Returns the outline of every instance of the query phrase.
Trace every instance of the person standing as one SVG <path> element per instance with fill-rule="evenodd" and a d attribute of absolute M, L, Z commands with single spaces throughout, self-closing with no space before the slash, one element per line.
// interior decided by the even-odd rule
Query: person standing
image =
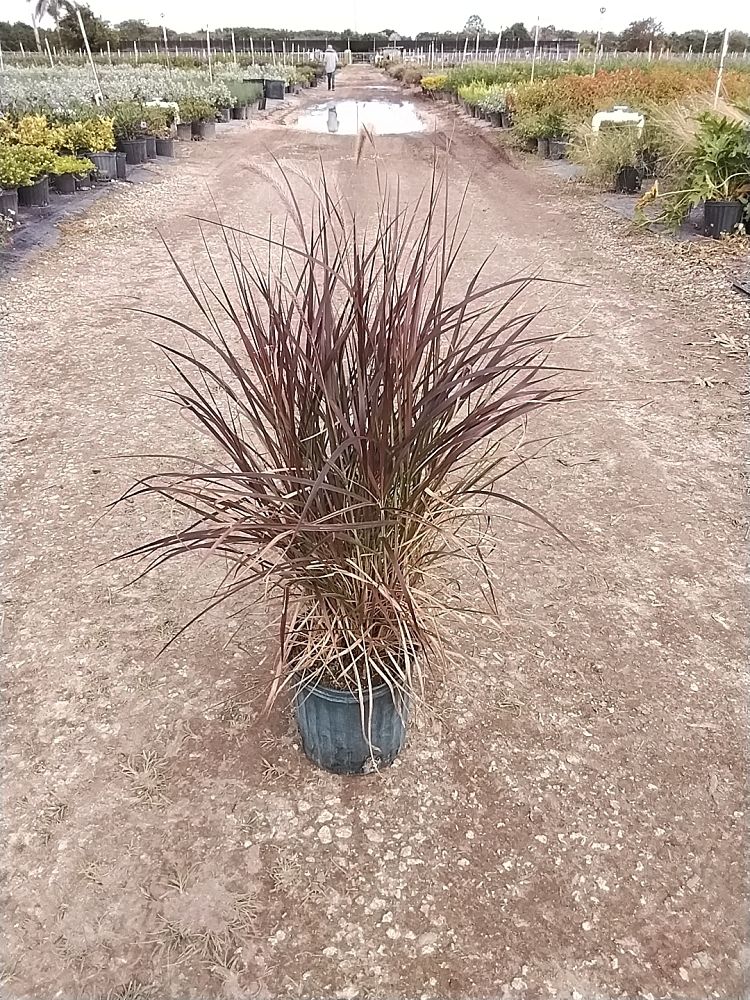
<path fill-rule="evenodd" d="M 336 50 L 329 44 L 324 54 L 324 68 L 327 76 L 328 90 L 331 91 L 335 90 L 335 74 L 338 62 Z"/>

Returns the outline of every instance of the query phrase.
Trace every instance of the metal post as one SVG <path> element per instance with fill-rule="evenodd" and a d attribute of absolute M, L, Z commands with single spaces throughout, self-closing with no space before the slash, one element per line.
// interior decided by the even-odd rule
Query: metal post
<path fill-rule="evenodd" d="M 540 22 L 538 17 L 535 29 L 534 44 L 530 77 L 530 82 L 534 83 L 535 66 L 537 55 Z"/>
<path fill-rule="evenodd" d="M 716 108 L 720 99 L 721 87 L 724 69 L 724 63 L 728 48 L 730 30 L 727 26 L 725 30 L 721 52 L 720 60 L 715 89 L 713 106 Z"/>
<path fill-rule="evenodd" d="M 134 61 L 137 66 L 139 59 L 138 47 L 136 38 L 133 40 L 134 56 Z"/>
<path fill-rule="evenodd" d="M 233 57 L 233 61 L 236 66 L 237 63 L 237 57 L 235 37 L 234 31 L 232 28 L 231 33 L 231 40 Z"/>
<path fill-rule="evenodd" d="M 210 82 L 213 83 L 213 77 L 212 58 L 211 51 L 210 30 L 207 26 L 206 31 L 207 57 L 208 61 L 209 77 Z"/>
<path fill-rule="evenodd" d="M 475 57 L 475 61 L 479 61 L 480 38 L 480 34 L 478 31 L 476 37 Z"/>
<path fill-rule="evenodd" d="M 4 63 L 2 51 L 2 46 L 0 43 L 0 72 L 4 71 Z"/>
<path fill-rule="evenodd" d="M 50 48 L 48 37 L 45 34 L 45 43 L 48 56 L 51 69 L 53 66 L 54 68 L 54 64 L 52 54 Z"/>
<path fill-rule="evenodd" d="M 653 51 L 653 40 L 649 40 L 648 56 L 649 62 L 652 61 Z"/>
<path fill-rule="evenodd" d="M 254 49 L 254 45 L 252 36 L 250 36 L 250 47 L 251 59 L 253 63 L 255 62 Z"/>
<path fill-rule="evenodd" d="M 467 55 L 468 41 L 468 35 L 465 40 L 465 42 L 462 59 L 462 65 L 465 64 Z"/>
<path fill-rule="evenodd" d="M 271 47 L 271 60 L 274 65 L 276 60 L 275 55 L 275 49 L 273 40 L 272 38 L 270 43 Z"/>
<path fill-rule="evenodd" d="M 287 59 L 287 55 L 285 41 L 286 40 L 282 39 L 282 63 L 286 63 Z"/>
<path fill-rule="evenodd" d="M 702 57 L 705 57 L 706 53 L 707 44 L 708 38 L 708 31 L 705 31 L 704 38 L 704 40 L 702 48 L 702 54 L 701 52 Z"/>
<path fill-rule="evenodd" d="M 111 41 L 107 40 L 107 47 L 108 61 L 111 66 L 112 64 L 112 58 L 110 42 Z"/>

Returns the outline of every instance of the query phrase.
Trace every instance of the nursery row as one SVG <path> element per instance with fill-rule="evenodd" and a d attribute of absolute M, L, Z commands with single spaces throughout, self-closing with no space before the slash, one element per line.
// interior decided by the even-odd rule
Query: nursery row
<path fill-rule="evenodd" d="M 424 76 L 420 82 L 426 96 L 454 101 L 468 114 L 509 130 L 509 135 L 519 145 L 553 158 L 568 156 L 582 167 L 584 179 L 602 189 L 636 192 L 648 176 L 658 181 L 647 197 L 655 205 L 655 216 L 676 229 L 697 205 L 705 204 L 704 233 L 715 236 L 741 228 L 749 221 L 748 198 L 750 191 L 750 72 L 730 71 L 722 79 L 723 99 L 715 100 L 716 70 L 705 66 L 646 65 L 635 68 L 607 68 L 582 76 L 574 63 L 563 72 L 554 66 L 540 79 L 507 78 L 520 67 L 463 67 L 444 74 Z M 603 122 L 593 122 L 598 112 L 606 112 Z"/>
<path fill-rule="evenodd" d="M 38 110 L 47 111 L 76 108 L 86 104 L 131 101 L 179 101 L 189 98 L 199 98 L 219 108 L 246 102 L 248 81 L 281 80 L 287 86 L 304 86 L 313 83 L 319 74 L 318 66 L 254 65 L 246 67 L 224 64 L 211 73 L 206 69 L 169 69 L 161 64 L 100 66 L 94 76 L 89 66 L 72 66 L 9 68 L 0 73 L 0 113 L 21 113 Z"/>

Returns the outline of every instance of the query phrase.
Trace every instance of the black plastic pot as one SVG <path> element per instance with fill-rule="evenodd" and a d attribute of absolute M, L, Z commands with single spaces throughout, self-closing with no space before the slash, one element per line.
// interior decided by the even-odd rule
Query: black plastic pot
<path fill-rule="evenodd" d="M 138 165 L 146 162 L 148 158 L 147 151 L 147 142 L 145 138 L 140 139 L 120 140 L 118 143 L 118 149 L 126 154 L 126 163 L 133 165 Z"/>
<path fill-rule="evenodd" d="M 185 122 L 176 125 L 176 131 L 177 139 L 181 141 L 190 141 L 192 138 L 192 131 L 193 123 Z"/>
<path fill-rule="evenodd" d="M 0 216 L 14 220 L 18 213 L 18 194 L 16 188 L 12 189 L 0 190 Z"/>
<path fill-rule="evenodd" d="M 146 150 L 148 159 L 156 159 L 157 155 L 156 144 L 156 138 L 152 136 L 147 136 L 145 142 L 146 140 Z"/>
<path fill-rule="evenodd" d="M 53 187 L 60 195 L 71 195 L 75 193 L 76 189 L 76 179 L 74 174 L 70 173 L 55 175 L 53 178 Z"/>
<path fill-rule="evenodd" d="M 231 115 L 233 120 L 245 120 L 247 117 L 247 112 L 248 110 L 246 105 L 240 105 L 232 108 L 231 111 Z"/>
<path fill-rule="evenodd" d="M 552 160 L 559 160 L 565 158 L 567 151 L 567 143 L 565 139 L 561 138 L 551 138 L 549 141 L 549 155 Z"/>
<path fill-rule="evenodd" d="M 27 207 L 43 207 L 49 205 L 49 180 L 46 175 L 33 184 L 25 186 L 19 186 L 17 190 L 18 194 L 18 202 L 20 206 Z"/>
<path fill-rule="evenodd" d="M 502 127 L 502 114 L 499 112 L 490 112 L 489 118 L 492 125 L 499 128 Z"/>
<path fill-rule="evenodd" d="M 338 774 L 355 774 L 368 773 L 391 764 L 405 744 L 407 711 L 402 707 L 400 713 L 387 684 L 373 690 L 372 699 L 365 704 L 364 729 L 360 704 L 357 695 L 316 685 L 299 687 L 295 695 L 295 712 L 304 752 L 318 766 Z"/>
<path fill-rule="evenodd" d="M 118 180 L 126 181 L 127 173 L 127 163 L 126 154 L 118 151 L 116 154 L 116 176 Z"/>
<path fill-rule="evenodd" d="M 510 120 L 510 116 L 508 112 L 501 112 L 501 127 L 505 128 L 509 128 L 511 123 Z"/>
<path fill-rule="evenodd" d="M 704 213 L 703 234 L 718 240 L 722 235 L 732 233 L 738 226 L 742 220 L 743 212 L 743 206 L 739 201 L 733 200 L 725 201 L 705 201 L 704 206 Z"/>
<path fill-rule="evenodd" d="M 155 142 L 156 152 L 158 156 L 167 157 L 175 157 L 175 140 L 172 138 L 156 138 Z"/>
<path fill-rule="evenodd" d="M 262 111 L 266 111 L 266 98 L 263 96 L 258 99 L 258 110 Z"/>
<path fill-rule="evenodd" d="M 228 107 L 219 109 L 218 113 L 220 122 L 226 123 L 231 121 L 231 109 Z"/>
<path fill-rule="evenodd" d="M 641 184 L 641 178 L 637 169 L 634 166 L 629 165 L 621 167 L 616 176 L 616 182 L 615 186 L 617 192 L 632 194 L 640 190 Z"/>
<path fill-rule="evenodd" d="M 264 80 L 264 95 L 266 99 L 283 100 L 285 95 L 285 84 L 283 80 L 269 80 Z"/>
<path fill-rule="evenodd" d="M 538 155 L 543 158 L 549 157 L 549 138 L 537 138 L 536 143 L 536 150 Z"/>
<path fill-rule="evenodd" d="M 205 140 L 215 138 L 216 132 L 216 125 L 215 121 L 204 121 L 198 123 L 199 128 L 198 133 L 199 137 Z"/>
<path fill-rule="evenodd" d="M 95 167 L 97 180 L 109 181 L 117 178 L 117 154 L 112 152 L 90 153 L 88 157 L 93 163 Z"/>

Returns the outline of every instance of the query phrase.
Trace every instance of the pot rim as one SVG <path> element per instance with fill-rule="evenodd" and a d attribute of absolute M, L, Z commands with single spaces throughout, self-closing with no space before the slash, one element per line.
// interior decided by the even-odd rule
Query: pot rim
<path fill-rule="evenodd" d="M 303 679 L 295 687 L 295 697 L 303 696 L 306 698 L 314 695 L 330 702 L 353 704 L 359 703 L 359 695 L 349 690 L 341 690 L 328 687 L 312 679 Z M 391 688 L 385 682 L 372 688 L 371 698 L 378 699 L 391 692 Z"/>

